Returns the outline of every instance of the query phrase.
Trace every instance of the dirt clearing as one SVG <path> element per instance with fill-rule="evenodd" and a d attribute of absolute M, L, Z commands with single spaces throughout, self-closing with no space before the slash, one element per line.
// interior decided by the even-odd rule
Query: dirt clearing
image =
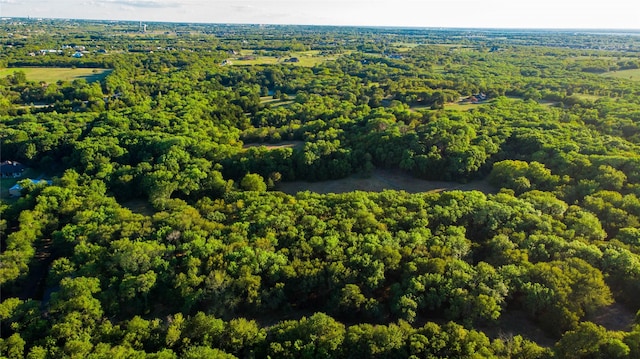
<path fill-rule="evenodd" d="M 290 194 L 295 194 L 301 191 L 308 191 L 325 194 L 328 193 L 343 193 L 358 190 L 362 191 L 379 192 L 386 190 L 403 190 L 410 193 L 429 192 L 437 192 L 449 190 L 462 190 L 466 191 L 477 190 L 486 194 L 497 193 L 497 189 L 488 184 L 487 180 L 477 181 L 473 181 L 463 184 L 455 182 L 433 181 L 418 179 L 398 170 L 389 170 L 375 169 L 370 177 L 366 177 L 354 175 L 343 179 L 318 182 L 297 181 L 291 182 L 285 182 L 278 184 L 277 190 Z"/>

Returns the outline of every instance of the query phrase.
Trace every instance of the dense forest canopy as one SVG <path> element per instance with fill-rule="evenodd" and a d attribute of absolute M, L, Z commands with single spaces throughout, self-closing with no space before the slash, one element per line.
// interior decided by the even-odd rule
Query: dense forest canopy
<path fill-rule="evenodd" d="M 383 28 L 178 24 L 23 19 L 0 22 L 0 155 L 4 165 L 27 167 L 18 179 L 2 167 L 0 203 L 0 357 L 13 358 L 316 358 L 640 358 L 640 233 L 640 34 L 617 32 Z M 482 184 L 481 190 L 349 192 L 342 193 L 282 192 L 292 181 L 327 182 L 347 178 L 364 180 L 382 170 L 418 180 Z M 59 68 L 78 70 L 74 78 L 54 78 Z"/>

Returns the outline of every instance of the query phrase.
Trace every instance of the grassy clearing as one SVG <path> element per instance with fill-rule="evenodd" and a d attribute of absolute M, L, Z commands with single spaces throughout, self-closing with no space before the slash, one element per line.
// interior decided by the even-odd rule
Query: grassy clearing
<path fill-rule="evenodd" d="M 251 65 L 268 65 L 277 64 L 278 62 L 276 58 L 274 57 L 259 56 L 255 56 L 255 58 L 249 59 L 240 59 L 232 58 L 227 60 L 231 61 L 232 65 L 246 65 L 244 66 Z"/>
<path fill-rule="evenodd" d="M 602 76 L 609 77 L 625 79 L 633 80 L 634 81 L 640 81 L 640 69 L 632 69 L 628 70 L 614 71 L 603 73 Z"/>
<path fill-rule="evenodd" d="M 575 56 L 568 58 L 571 60 L 577 61 L 588 60 L 602 60 L 621 61 L 636 60 L 636 58 L 631 56 L 594 56 L 578 55 L 580 56 Z"/>
<path fill-rule="evenodd" d="M 293 52 L 290 56 L 286 57 L 262 56 L 255 54 L 255 51 L 251 50 L 242 50 L 241 54 L 227 59 L 233 65 L 272 65 L 277 64 L 298 66 L 307 67 L 312 67 L 323 62 L 334 60 L 341 55 L 332 55 L 328 56 L 322 55 L 320 51 L 316 50 L 297 52 Z M 297 58 L 299 62 L 285 62 L 285 60 L 293 57 Z"/>
<path fill-rule="evenodd" d="M 445 104 L 445 109 L 451 110 L 464 111 L 468 111 L 483 105 L 483 103 L 479 104 L 465 103 L 459 102 L 457 103 L 449 103 Z"/>
<path fill-rule="evenodd" d="M 559 102 L 549 101 L 543 101 L 545 100 L 541 101 L 540 100 L 539 104 L 546 107 L 553 107 L 559 104 Z"/>
<path fill-rule="evenodd" d="M 394 51 L 400 53 L 406 53 L 410 51 L 414 48 L 420 45 L 418 43 L 402 42 L 398 42 L 400 43 L 395 43 L 390 46 L 392 46 Z"/>
<path fill-rule="evenodd" d="M 272 107 L 284 106 L 289 105 L 293 103 L 294 96 L 288 95 L 286 100 L 279 99 L 275 99 L 271 96 L 264 96 L 260 98 L 260 103 L 263 104 L 268 104 Z"/>
<path fill-rule="evenodd" d="M 574 93 L 573 96 L 577 97 L 583 100 L 595 101 L 605 96 L 594 95 L 588 94 L 584 94 Z M 640 77 L 639 78 L 640 80 Z"/>
<path fill-rule="evenodd" d="M 476 104 L 459 102 L 455 103 L 446 103 L 443 108 L 449 110 L 464 111 L 468 111 L 472 109 L 477 108 L 489 102 L 487 102 Z M 415 105 L 410 107 L 410 111 L 431 110 L 431 105 Z"/>
<path fill-rule="evenodd" d="M 16 71 L 24 71 L 28 81 L 51 83 L 55 83 L 59 80 L 66 81 L 72 81 L 76 79 L 84 79 L 90 82 L 101 80 L 109 74 L 112 70 L 99 68 L 66 68 L 44 67 L 20 67 L 16 68 L 8 68 L 0 69 L 0 77 L 5 77 L 12 74 Z"/>

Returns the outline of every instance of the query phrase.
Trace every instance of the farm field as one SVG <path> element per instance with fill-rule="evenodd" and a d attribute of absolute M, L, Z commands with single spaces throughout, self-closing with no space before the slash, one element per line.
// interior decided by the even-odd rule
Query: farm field
<path fill-rule="evenodd" d="M 65 81 L 72 81 L 78 79 L 84 79 L 89 82 L 98 81 L 107 76 L 112 70 L 100 68 L 68 68 L 46 67 L 18 67 L 14 68 L 6 68 L 0 69 L 0 77 L 5 77 L 12 74 L 17 71 L 23 71 L 25 74 L 28 81 L 51 83 L 56 82 L 60 80 Z"/>

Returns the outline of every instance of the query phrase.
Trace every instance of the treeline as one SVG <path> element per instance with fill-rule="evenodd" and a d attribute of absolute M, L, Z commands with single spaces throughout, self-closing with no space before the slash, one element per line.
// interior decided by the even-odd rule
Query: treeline
<path fill-rule="evenodd" d="M 284 321 L 267 328 L 260 327 L 255 321 L 241 318 L 227 321 L 199 312 L 193 316 L 186 317 L 179 313 L 170 316 L 165 320 L 147 320 L 137 316 L 117 327 L 104 323 L 96 334 L 108 340 L 95 343 L 84 342 L 74 333 L 67 333 L 65 347 L 54 350 L 41 345 L 25 349 L 25 342 L 20 335 L 14 334 L 0 343 L 2 353 L 11 358 L 27 357 L 32 358 L 83 356 L 89 358 L 100 358 L 109 356 L 147 358 L 213 358 L 268 357 L 292 358 L 305 357 L 393 358 L 422 357 L 457 357 L 552 358 L 552 352 L 518 336 L 490 341 L 481 331 L 469 330 L 453 322 L 442 325 L 429 323 L 417 329 L 404 322 L 386 325 L 362 324 L 347 326 L 324 314 L 317 313 L 307 318 Z M 611 342 L 607 336 L 602 334 L 602 328 L 597 328 L 604 354 L 616 353 L 617 345 L 626 345 L 618 338 L 614 337 Z M 82 283 L 84 278 L 78 278 L 71 286 Z M 74 293 L 78 299 L 84 293 Z M 70 290 L 66 285 L 61 292 Z"/>

